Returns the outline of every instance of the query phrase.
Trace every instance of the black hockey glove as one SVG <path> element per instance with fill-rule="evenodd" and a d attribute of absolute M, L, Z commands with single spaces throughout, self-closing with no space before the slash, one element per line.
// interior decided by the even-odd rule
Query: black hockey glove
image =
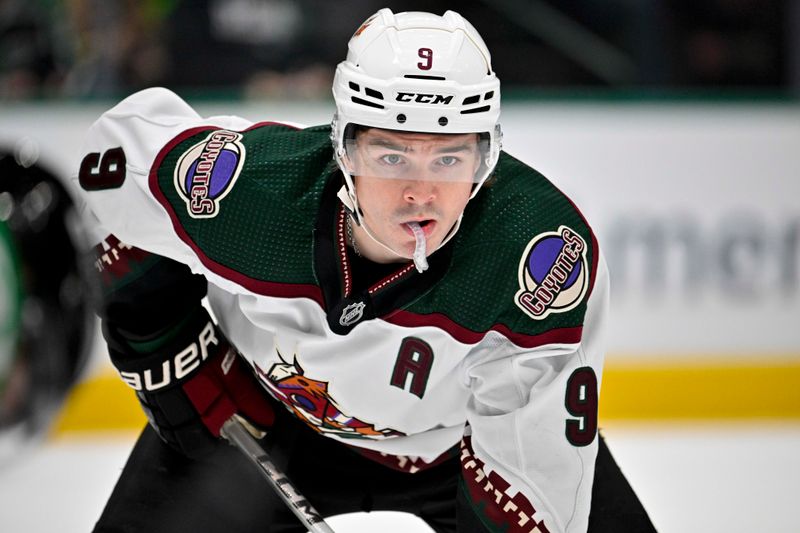
<path fill-rule="evenodd" d="M 168 445 L 190 457 L 201 457 L 215 448 L 222 424 L 235 413 L 239 413 L 249 421 L 263 428 L 270 427 L 274 420 L 274 412 L 266 391 L 259 384 L 248 366 L 216 326 L 204 308 L 198 307 L 188 319 L 164 332 L 144 338 L 136 338 L 131 334 L 104 325 L 104 334 L 108 343 L 112 362 L 125 382 L 134 389 L 151 425 Z"/>

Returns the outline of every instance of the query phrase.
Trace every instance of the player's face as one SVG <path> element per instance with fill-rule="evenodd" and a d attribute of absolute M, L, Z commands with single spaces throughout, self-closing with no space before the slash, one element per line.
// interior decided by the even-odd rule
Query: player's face
<path fill-rule="evenodd" d="M 358 170 L 355 177 L 356 192 L 366 225 L 380 241 L 406 258 L 412 257 L 416 241 L 408 222 L 417 222 L 424 232 L 428 251 L 433 251 L 439 246 L 463 211 L 470 197 L 475 175 L 481 160 L 477 134 L 435 134 L 400 132 L 372 128 L 358 133 L 357 149 L 352 155 Z M 371 245 L 361 238 L 358 243 L 365 243 L 364 249 Z M 394 258 L 386 257 L 371 257 L 377 260 Z"/>

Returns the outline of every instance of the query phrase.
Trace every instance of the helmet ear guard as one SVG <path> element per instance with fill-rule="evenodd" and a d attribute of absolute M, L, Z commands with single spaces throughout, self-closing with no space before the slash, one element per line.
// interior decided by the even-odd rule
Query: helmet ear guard
<path fill-rule="evenodd" d="M 338 113 L 334 113 L 331 128 L 331 138 L 334 149 L 334 156 L 337 163 L 343 174 L 345 183 L 338 192 L 337 195 L 344 206 L 358 225 L 361 225 L 362 215 L 358 206 L 353 177 L 346 152 L 344 146 L 344 127 L 340 133 Z"/>

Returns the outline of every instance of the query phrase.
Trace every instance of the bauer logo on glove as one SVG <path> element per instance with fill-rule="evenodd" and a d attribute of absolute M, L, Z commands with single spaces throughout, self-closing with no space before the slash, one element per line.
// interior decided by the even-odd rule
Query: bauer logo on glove
<path fill-rule="evenodd" d="M 193 342 L 174 356 L 163 361 L 160 367 L 153 369 L 149 368 L 142 371 L 120 371 L 120 377 L 132 388 L 138 391 L 143 390 L 152 391 L 167 387 L 175 380 L 181 380 L 189 375 L 193 371 L 199 367 L 201 362 L 207 360 L 210 345 L 219 345 L 219 341 L 215 333 L 215 326 L 210 320 L 199 334 L 197 341 Z"/>

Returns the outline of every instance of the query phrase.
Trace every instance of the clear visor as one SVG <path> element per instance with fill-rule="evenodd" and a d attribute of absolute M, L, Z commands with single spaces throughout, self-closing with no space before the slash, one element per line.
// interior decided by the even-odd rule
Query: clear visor
<path fill-rule="evenodd" d="M 379 178 L 409 180 L 448 181 L 477 183 L 482 179 L 484 164 L 489 153 L 489 136 L 475 133 L 465 134 L 438 134 L 401 132 L 371 128 L 357 134 L 355 138 L 345 140 L 346 162 L 348 169 L 352 175 Z"/>

